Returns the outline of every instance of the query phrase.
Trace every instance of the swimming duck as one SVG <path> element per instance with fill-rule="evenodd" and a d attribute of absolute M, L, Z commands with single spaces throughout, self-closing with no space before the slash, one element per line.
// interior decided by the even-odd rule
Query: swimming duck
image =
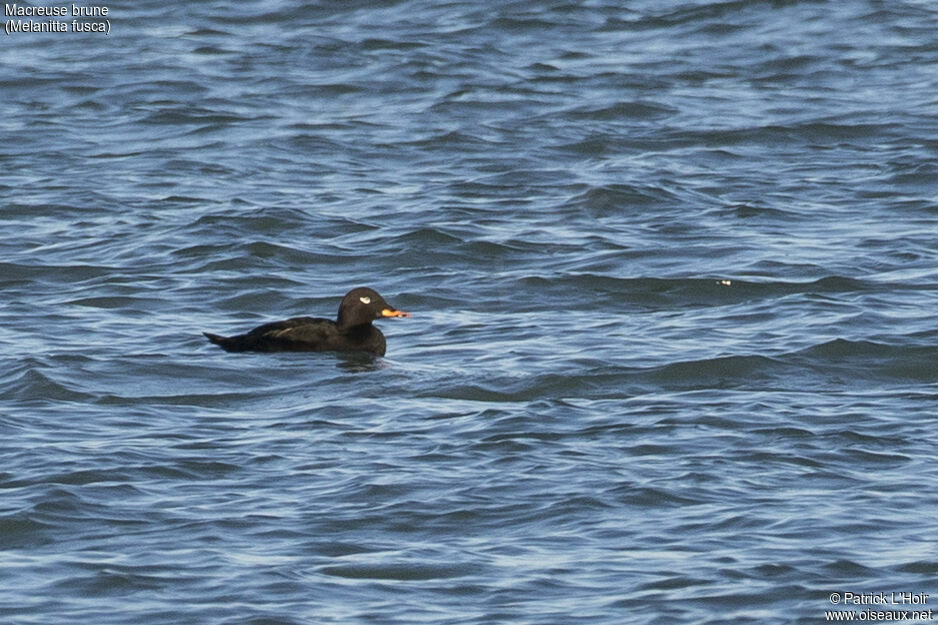
<path fill-rule="evenodd" d="M 386 339 L 380 330 L 372 325 L 372 321 L 386 317 L 409 317 L 410 314 L 393 308 L 374 290 L 365 286 L 348 291 L 340 303 L 336 321 L 322 318 L 300 317 L 264 324 L 244 334 L 229 337 L 203 332 L 208 340 L 230 352 L 256 351 L 261 352 L 304 351 L 363 351 L 383 356 L 386 351 Z"/>

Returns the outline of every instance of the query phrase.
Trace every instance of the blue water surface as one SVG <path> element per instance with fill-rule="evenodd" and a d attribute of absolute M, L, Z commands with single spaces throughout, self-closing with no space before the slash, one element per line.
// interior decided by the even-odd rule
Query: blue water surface
<path fill-rule="evenodd" d="M 0 484 L 0 621 L 12 624 L 533 624 L 819 623 L 832 611 L 929 610 L 938 598 L 938 59 L 938 6 L 929 1 L 596 1 L 430 2 L 424 0 L 165 3 L 143 0 L 108 6 L 109 33 L 14 33 L 0 38 Z M 334 316 L 340 297 L 354 286 L 371 286 L 413 317 L 379 321 L 389 343 L 386 357 L 327 353 L 229 354 L 206 342 L 201 331 L 234 334 L 291 315 Z M 885 606 L 850 599 L 879 593 L 910 600 Z"/>

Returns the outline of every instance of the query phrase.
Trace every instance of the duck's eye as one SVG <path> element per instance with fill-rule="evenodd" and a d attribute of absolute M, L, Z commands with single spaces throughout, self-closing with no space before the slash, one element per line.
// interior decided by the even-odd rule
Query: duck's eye
<path fill-rule="evenodd" d="M 362 303 L 365 304 L 370 304 L 371 302 L 371 298 L 367 296 L 363 296 L 359 298 Z"/>

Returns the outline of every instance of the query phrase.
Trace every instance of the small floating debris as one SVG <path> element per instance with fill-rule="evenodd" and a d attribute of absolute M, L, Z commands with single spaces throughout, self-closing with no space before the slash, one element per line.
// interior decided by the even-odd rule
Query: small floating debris
<path fill-rule="evenodd" d="M 717 284 L 724 286 L 730 286 L 732 285 L 732 281 L 727 279 L 717 280 Z"/>

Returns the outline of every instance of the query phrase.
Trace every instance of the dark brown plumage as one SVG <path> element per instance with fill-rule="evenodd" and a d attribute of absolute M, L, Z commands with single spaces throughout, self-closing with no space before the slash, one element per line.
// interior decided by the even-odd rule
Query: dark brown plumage
<path fill-rule="evenodd" d="M 230 352 L 256 351 L 261 352 L 304 351 L 364 351 L 384 356 L 386 349 L 386 340 L 380 330 L 371 324 L 373 320 L 385 317 L 409 317 L 409 314 L 393 308 L 373 289 L 362 287 L 349 291 L 341 301 L 336 321 L 322 318 L 300 317 L 264 324 L 244 334 L 230 337 L 225 337 L 207 332 L 203 333 L 211 342 Z"/>

